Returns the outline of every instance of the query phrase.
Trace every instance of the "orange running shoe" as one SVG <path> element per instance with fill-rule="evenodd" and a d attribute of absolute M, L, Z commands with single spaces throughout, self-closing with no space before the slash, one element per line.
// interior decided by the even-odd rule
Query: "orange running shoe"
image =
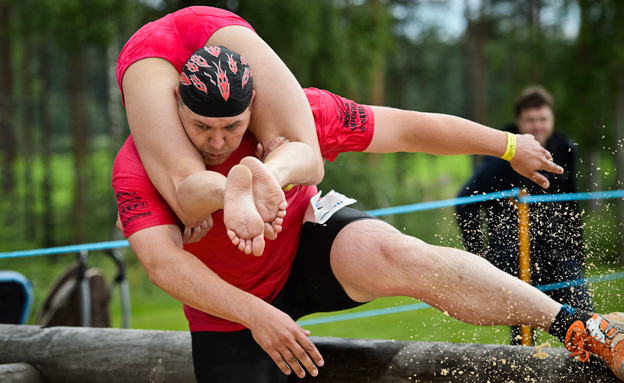
<path fill-rule="evenodd" d="M 573 323 L 568 330 L 565 339 L 565 346 L 567 350 L 572 352 L 571 356 L 578 356 L 578 360 L 584 362 L 588 360 L 591 352 L 601 358 L 611 369 L 620 380 L 624 380 L 624 314 L 619 312 L 604 315 L 594 314 L 585 324 L 580 320 Z"/>

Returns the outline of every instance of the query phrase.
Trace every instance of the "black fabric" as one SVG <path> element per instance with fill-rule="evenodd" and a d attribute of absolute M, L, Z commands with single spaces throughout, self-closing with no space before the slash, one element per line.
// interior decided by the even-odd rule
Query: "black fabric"
<path fill-rule="evenodd" d="M 290 275 L 285 285 L 271 304 L 288 314 L 295 320 L 305 315 L 318 312 L 343 310 L 364 304 L 350 299 L 332 272 L 330 261 L 330 252 L 334 240 L 342 228 L 353 222 L 363 219 L 377 219 L 367 214 L 350 208 L 344 208 L 336 212 L 325 224 L 305 223 L 302 229 L 302 236 Z M 192 332 L 193 362 L 198 383 L 208 382 L 213 383 L 277 383 L 300 381 L 292 372 L 290 378 L 281 372 L 275 363 L 255 341 L 249 330 L 232 332 Z"/>
<path fill-rule="evenodd" d="M 284 374 L 270 357 L 254 340 L 250 330 L 245 330 L 231 332 L 191 332 L 194 372 L 198 383 L 278 383 L 297 382 L 302 381 L 292 371 L 290 375 Z"/>
<path fill-rule="evenodd" d="M 0 323 L 5 324 L 20 324 L 21 318 L 25 309 L 27 297 L 23 287 L 20 283 L 11 281 L 0 282 Z"/>
<path fill-rule="evenodd" d="M 283 383 L 288 382 L 288 376 L 283 373 L 268 355 L 255 341 L 249 330 L 231 332 L 191 332 L 193 360 L 195 375 L 198 383 Z"/>
<path fill-rule="evenodd" d="M 346 293 L 332 272 L 330 261 L 331 247 L 336 236 L 347 224 L 363 219 L 376 219 L 376 218 L 358 210 L 346 207 L 337 212 L 324 224 L 319 224 L 308 222 L 304 223 L 300 242 L 290 275 L 284 287 L 272 303 L 276 307 L 287 313 L 295 320 L 312 313 L 344 310 L 364 304 L 352 300 Z"/>
<path fill-rule="evenodd" d="M 546 149 L 552 153 L 554 162 L 564 168 L 564 173 L 560 175 L 540 171 L 550 181 L 550 187 L 545 189 L 514 171 L 509 162 L 495 157 L 486 157 L 459 193 L 459 197 L 506 190 L 516 187 L 525 189 L 532 195 L 538 195 L 577 192 L 575 179 L 578 156 L 576 147 L 571 140 L 562 134 L 555 131 L 547 143 Z M 517 253 L 518 234 L 517 213 L 512 203 L 507 200 L 500 200 L 473 204 L 460 205 L 456 207 L 457 218 L 462 232 L 464 243 L 468 251 L 478 254 L 484 252 L 487 244 L 487 253 L 493 258 L 500 257 L 505 258 Z M 575 202 L 530 204 L 531 233 L 533 254 L 545 256 L 551 253 L 551 258 L 556 259 L 561 256 L 583 260 L 582 220 Z M 485 222 L 489 230 L 488 244 L 481 231 L 481 208 L 486 209 Z M 506 130 L 517 133 L 516 126 L 510 126 Z M 557 254 L 552 254 L 552 250 L 556 250 Z"/>
<path fill-rule="evenodd" d="M 552 335 L 556 337 L 563 343 L 565 342 L 565 337 L 570 326 L 576 321 L 580 321 L 584 324 L 592 317 L 592 313 L 584 310 L 571 308 L 568 306 L 563 306 L 560 310 L 550 327 L 549 332 Z"/>
<path fill-rule="evenodd" d="M 581 217 L 576 202 L 555 202 L 529 204 L 530 233 L 531 281 L 532 285 L 541 285 L 583 278 L 584 249 Z M 495 266 L 511 275 L 518 276 L 518 215 L 514 204 L 508 199 L 456 206 L 456 216 L 462 235 L 464 246 L 470 252 L 482 255 Z M 575 179 L 578 156 L 576 147 L 569 138 L 555 131 L 545 146 L 553 156 L 553 161 L 564 168 L 564 173 L 559 175 L 541 171 L 549 179 L 550 187 L 545 190 L 535 183 L 514 171 L 509 162 L 493 157 L 486 157 L 469 180 L 460 191 L 459 197 L 508 190 L 515 187 L 527 190 L 530 195 L 539 195 L 577 192 Z M 546 293 L 558 302 L 589 311 L 593 311 L 591 299 L 586 286 L 582 285 L 570 288 L 554 290 Z M 507 126 L 507 131 L 517 134 L 517 126 Z M 488 230 L 481 229 L 484 222 Z"/>
<path fill-rule="evenodd" d="M 229 117 L 239 115 L 245 111 L 250 104 L 252 97 L 252 79 L 251 70 L 243 57 L 223 46 L 209 46 L 198 49 L 187 61 L 180 76 L 180 85 L 179 90 L 182 101 L 191 111 L 199 115 L 209 117 Z"/>

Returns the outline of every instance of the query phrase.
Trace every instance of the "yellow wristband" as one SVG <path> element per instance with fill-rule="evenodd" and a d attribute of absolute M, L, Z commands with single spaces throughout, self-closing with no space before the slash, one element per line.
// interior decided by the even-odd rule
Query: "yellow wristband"
<path fill-rule="evenodd" d="M 290 184 L 284 188 L 283 189 L 284 191 L 288 191 L 292 189 L 295 186 L 292 184 Z"/>
<path fill-rule="evenodd" d="M 507 145 L 506 150 L 504 154 L 501 158 L 504 160 L 509 161 L 514 157 L 516 150 L 516 135 L 512 133 L 506 132 L 507 136 Z"/>

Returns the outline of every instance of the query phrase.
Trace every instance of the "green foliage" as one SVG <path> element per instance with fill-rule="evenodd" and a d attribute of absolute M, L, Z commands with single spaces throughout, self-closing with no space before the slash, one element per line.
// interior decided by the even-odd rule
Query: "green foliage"
<path fill-rule="evenodd" d="M 349 97 L 357 97 L 364 102 L 371 89 L 370 84 L 376 71 L 383 67 L 386 55 L 392 47 L 391 20 L 384 2 L 339 2 L 327 0 L 318 1 L 240 0 L 235 11 L 249 22 L 263 39 L 274 49 L 295 75 L 303 86 L 312 86 L 331 90 Z"/>
<path fill-rule="evenodd" d="M 380 79 L 385 80 L 384 104 L 414 110 L 465 115 L 470 99 L 478 95 L 467 94 L 465 35 L 447 36 L 441 28 L 416 15 L 435 4 L 444 12 L 447 1 L 383 0 L 356 1 L 352 0 L 216 0 L 212 1 L 72 0 L 4 0 L 2 6 L 9 7 L 11 50 L 9 59 L 15 71 L 12 104 L 20 154 L 13 166 L 18 177 L 14 193 L 0 198 L 0 252 L 41 247 L 45 230 L 53 230 L 56 245 L 72 244 L 77 225 L 72 219 L 74 181 L 68 89 L 74 73 L 67 63 L 80 52 L 90 71 L 86 74 L 84 104 L 89 132 L 104 138 L 88 137 L 88 147 L 95 147 L 86 162 L 87 242 L 111 240 L 115 216 L 115 203 L 110 184 L 114 145 L 108 138 L 110 96 L 105 58 L 107 48 L 117 49 L 143 24 L 185 6 L 196 4 L 226 7 L 246 18 L 287 64 L 303 86 L 321 87 L 361 102 L 372 102 Z M 624 2 L 617 0 L 567 0 L 563 2 L 531 2 L 511 0 L 485 0 L 485 49 L 486 95 L 489 125 L 497 127 L 512 120 L 512 101 L 524 86 L 540 82 L 558 99 L 557 127 L 578 141 L 584 166 L 577 176 L 586 191 L 597 175 L 606 187 L 619 187 L 612 159 L 618 138 L 614 133 L 615 96 L 624 89 L 615 79 L 624 73 Z M 372 155 L 352 153 L 340 155 L 336 163 L 326 165 L 327 175 L 320 187 L 324 192 L 334 189 L 359 200 L 357 207 L 365 210 L 452 198 L 472 171 L 470 157 L 438 158 L 423 154 Z M 472 341 L 506 343 L 506 329 L 475 329 L 428 309 L 416 312 L 310 328 L 317 335 L 347 336 L 415 340 Z M 129 253 L 127 257 L 133 302 L 133 328 L 187 330 L 180 304 L 151 284 L 137 260 Z M 614 206 L 607 201 L 595 213 L 593 205 L 586 203 L 586 240 L 591 275 L 617 270 L 617 238 L 622 236 L 622 228 L 613 214 Z M 383 217 L 402 231 L 431 243 L 461 247 L 451 209 Z M 38 304 L 52 281 L 75 256 L 1 261 L 0 267 L 23 272 L 35 282 Z M 52 125 L 51 158 L 52 188 L 43 191 L 44 160 L 41 154 L 41 109 L 25 109 L 28 101 L 50 100 Z M 612 282 L 593 286 L 595 297 L 606 302 L 599 309 L 609 311 L 621 302 L 622 284 Z M 578 36 L 564 32 L 565 19 L 576 6 L 580 15 Z M 43 227 L 44 194 L 51 194 L 53 205 L 53 229 Z M 536 19 L 530 4 L 549 6 L 555 20 L 547 24 Z M 412 303 L 404 298 L 379 301 L 364 308 Z M 89 258 L 111 276 L 111 264 L 96 254 Z M 42 47 L 50 48 L 50 68 L 42 68 Z M 51 72 L 49 93 L 43 95 L 43 71 Z M 117 296 L 111 306 L 118 319 L 119 303 Z M 32 78 L 23 74 L 28 65 L 34 65 Z M 27 121 L 32 121 L 33 131 L 27 132 Z M 409 32 L 416 22 L 419 34 Z M 589 151 L 598 152 L 596 164 Z M 408 15 L 400 19 L 399 7 Z"/>
<path fill-rule="evenodd" d="M 0 221 L 4 229 L 0 234 L 0 251 L 15 251 L 41 247 L 44 230 L 54 230 L 55 245 L 73 245 L 75 227 L 71 219 L 73 197 L 72 195 L 74 179 L 72 168 L 72 159 L 69 153 L 53 155 L 52 164 L 53 181 L 51 190 L 44 190 L 38 187 L 33 193 L 34 199 L 30 200 L 26 199 L 26 185 L 23 179 L 19 180 L 15 193 L 10 199 L 1 199 L 0 204 Z M 89 183 L 87 207 L 90 214 L 87 223 L 87 236 L 89 243 L 110 240 L 113 234 L 116 216 L 115 203 L 111 184 L 112 163 L 113 159 L 109 150 L 100 149 L 93 153 L 90 159 L 91 166 L 88 175 Z M 43 227 L 41 217 L 44 213 L 42 203 L 43 193 L 52 193 L 52 200 L 54 208 L 54 228 Z M 44 170 L 42 160 L 37 157 L 30 163 L 33 185 L 41 185 Z M 37 217 L 29 222 L 24 212 L 28 206 Z M 22 174 L 25 163 L 20 160 L 16 165 L 17 174 Z"/>

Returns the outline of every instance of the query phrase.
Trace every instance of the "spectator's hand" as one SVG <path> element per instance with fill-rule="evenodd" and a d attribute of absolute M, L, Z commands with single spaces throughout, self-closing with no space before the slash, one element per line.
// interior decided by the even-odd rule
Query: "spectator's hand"
<path fill-rule="evenodd" d="M 282 136 L 277 137 L 271 141 L 265 150 L 261 143 L 258 143 L 256 150 L 256 156 L 260 161 L 264 162 L 267 156 L 274 150 L 283 144 L 289 142 L 289 140 Z"/>
<path fill-rule="evenodd" d="M 272 306 L 267 306 L 270 308 L 257 318 L 255 322 L 249 327 L 255 340 L 274 361 L 281 370 L 288 376 L 292 369 L 298 377 L 303 378 L 305 375 L 304 367 L 312 376 L 318 376 L 318 366 L 323 366 L 324 362 L 322 357 L 317 349 L 309 338 L 310 332 L 301 327 L 286 314 Z"/>
<path fill-rule="evenodd" d="M 532 135 L 527 134 L 521 135 L 516 135 L 517 141 L 517 145 L 515 154 L 510 163 L 513 169 L 522 175 L 532 180 L 545 189 L 549 187 L 549 180 L 537 171 L 541 170 L 545 170 L 552 173 L 562 174 L 564 169 L 554 163 L 550 152 L 543 148 L 539 143 Z"/>
<path fill-rule="evenodd" d="M 213 221 L 212 216 L 210 216 L 205 220 L 198 226 L 193 228 L 186 226 L 183 233 L 183 243 L 192 243 L 197 242 L 200 240 L 209 232 L 213 225 Z"/>

